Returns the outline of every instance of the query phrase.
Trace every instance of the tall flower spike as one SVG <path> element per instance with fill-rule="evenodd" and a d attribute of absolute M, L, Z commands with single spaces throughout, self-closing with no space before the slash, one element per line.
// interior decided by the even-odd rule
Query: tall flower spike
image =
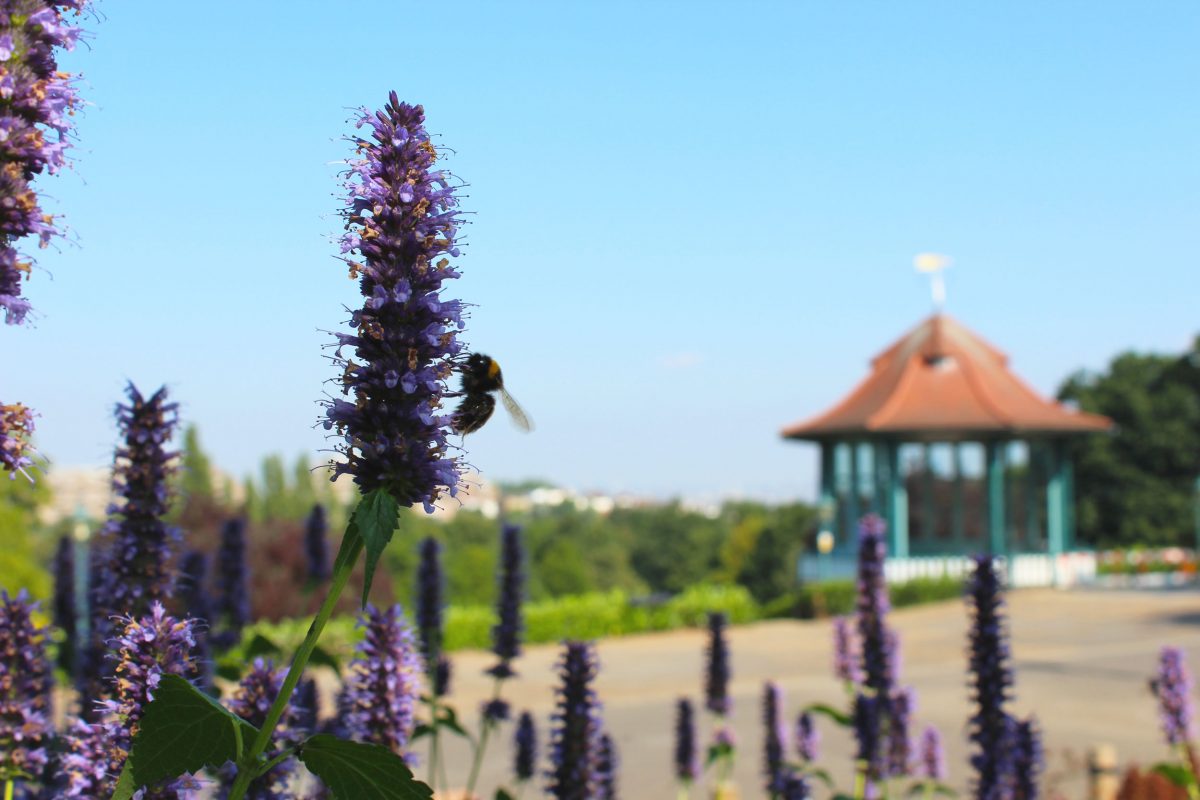
<path fill-rule="evenodd" d="M 34 480 L 26 468 L 33 466 L 32 436 L 34 429 L 34 412 L 20 403 L 13 404 L 0 404 L 0 472 L 7 472 L 11 480 L 19 472 L 31 481 Z M 4 66 L 0 63 L 0 75 Z M 4 298 L 0 294 L 0 302 Z"/>
<path fill-rule="evenodd" d="M 1014 722 L 1013 767 L 1015 783 L 1012 795 L 1013 800 L 1037 800 L 1039 793 L 1039 777 L 1044 769 L 1044 757 L 1039 730 L 1035 720 L 1031 718 Z"/>
<path fill-rule="evenodd" d="M 904 776 L 910 774 L 911 764 L 912 744 L 910 736 L 910 724 L 915 708 L 915 691 L 910 687 L 894 690 L 887 703 L 888 721 L 888 771 L 890 776 Z"/>
<path fill-rule="evenodd" d="M 352 277 L 359 278 L 364 304 L 349 320 L 356 332 L 336 334 L 342 390 L 352 400 L 332 399 L 327 404 L 325 428 L 335 430 L 344 440 L 339 449 L 345 460 L 334 464 L 334 477 L 351 474 L 363 493 L 383 487 L 402 505 L 423 504 L 430 512 L 443 491 L 455 495 L 460 479 L 460 465 L 448 452 L 449 415 L 440 413 L 454 359 L 463 349 L 456 336 L 464 326 L 460 301 L 441 298 L 442 282 L 459 276 L 444 256 L 457 256 L 458 203 L 450 174 L 434 168 L 438 155 L 424 127 L 424 108 L 401 103 L 393 91 L 385 108 L 373 114 L 363 108 L 356 123 L 370 134 L 353 140 L 358 154 L 350 160 L 347 181 L 346 231 L 341 246 Z M 354 358 L 340 355 L 344 346 L 354 349 Z"/>
<path fill-rule="evenodd" d="M 694 709 L 690 699 L 680 698 L 677 702 L 675 724 L 674 749 L 674 766 L 677 780 L 688 786 L 699 778 L 700 770 Z"/>
<path fill-rule="evenodd" d="M 499 587 L 497 606 L 497 623 L 492 629 L 493 651 L 500 661 L 487 671 L 498 678 L 507 678 L 516 675 L 510 663 L 520 655 L 522 626 L 521 608 L 524 590 L 523 553 L 519 526 L 504 524 L 502 531 L 500 566 L 498 579 Z"/>
<path fill-rule="evenodd" d="M 416 625 L 422 653 L 432 683 L 440 684 L 436 677 L 441 657 L 443 625 L 443 577 L 440 562 L 441 544 L 431 536 L 421 541 L 416 588 Z M 442 687 L 434 685 L 435 694 L 440 696 Z"/>
<path fill-rule="evenodd" d="M 1011 786 L 1010 719 L 1005 707 L 1009 699 L 1012 683 L 1000 577 L 991 556 L 976 556 L 974 570 L 968 582 L 966 598 L 972 616 L 969 638 L 970 690 L 976 709 L 969 722 L 970 739 L 977 749 L 970 759 L 976 773 L 975 794 L 979 800 L 996 800 L 1009 797 Z"/>
<path fill-rule="evenodd" d="M 181 560 L 178 584 L 178 593 L 184 616 L 198 620 L 193 630 L 195 642 L 193 657 L 199 673 L 198 686 L 210 694 L 213 687 L 213 663 L 210 638 L 210 625 L 214 615 L 211 597 L 206 588 L 208 557 L 197 551 L 188 551 Z"/>
<path fill-rule="evenodd" d="M 552 716 L 551 747 L 551 768 L 547 774 L 548 781 L 547 792 L 557 800 L 588 800 L 594 796 L 595 785 L 594 764 L 600 726 L 599 717 L 599 705 L 591 686 L 597 671 L 592 645 L 582 642 L 567 642 L 559 666 L 560 686 L 557 692 L 556 710 Z"/>
<path fill-rule="evenodd" d="M 940 733 L 938 729 L 932 725 L 928 725 L 924 730 L 920 738 L 919 753 L 920 777 L 935 780 L 944 780 L 947 776 L 944 750 Z"/>
<path fill-rule="evenodd" d="M 240 518 L 232 518 L 225 523 L 222 532 L 221 541 L 216 557 L 218 597 L 213 624 L 214 630 L 220 622 L 219 632 L 213 636 L 214 643 L 220 647 L 231 647 L 240 640 L 242 631 L 250 619 L 249 581 L 246 560 L 246 546 L 245 521 Z"/>
<path fill-rule="evenodd" d="M 815 720 L 810 712 L 804 711 L 798 716 L 796 727 L 796 753 L 802 763 L 807 764 L 813 763 L 818 759 L 820 750 L 820 735 L 816 727 Z"/>
<path fill-rule="evenodd" d="M 528 781 L 534 777 L 537 752 L 537 737 L 535 724 L 531 715 L 527 710 L 520 715 L 514 736 L 514 760 L 513 765 L 515 778 L 520 782 Z"/>
<path fill-rule="evenodd" d="M 860 522 L 857 587 L 857 617 L 864 683 L 879 696 L 888 696 L 892 687 L 890 680 L 895 665 L 889 650 L 889 633 L 886 627 L 886 618 L 890 605 L 884 573 L 886 550 L 884 539 L 884 522 L 877 515 L 868 515 Z"/>
<path fill-rule="evenodd" d="M 63 632 L 63 638 L 58 655 L 58 664 L 68 675 L 74 675 L 78 661 L 79 654 L 75 548 L 74 542 L 68 534 L 59 538 L 53 565 L 54 587 L 53 617 L 55 626 Z"/>
<path fill-rule="evenodd" d="M 12 597 L 5 591 L 0 593 L 0 781 L 39 781 L 48 762 L 47 746 L 53 737 L 51 714 L 52 671 L 45 652 L 46 630 L 34 623 L 32 616 L 37 609 L 24 590 Z"/>
<path fill-rule="evenodd" d="M 617 789 L 617 779 L 619 771 L 619 760 L 618 751 L 609 733 L 605 732 L 600 735 L 597 747 L 595 766 L 596 784 L 596 790 L 594 796 L 597 800 L 617 800 L 619 796 Z"/>
<path fill-rule="evenodd" d="M 873 791 L 884 776 L 885 766 L 882 737 L 883 700 L 879 697 L 860 694 L 855 697 L 853 712 L 853 726 L 857 748 L 856 759 L 862 763 L 865 773 L 867 791 Z"/>
<path fill-rule="evenodd" d="M 285 675 L 284 670 L 276 670 L 272 662 L 257 658 L 252 664 L 228 703 L 229 710 L 257 728 L 264 724 L 271 706 L 282 687 Z M 288 778 L 293 765 L 292 760 L 285 760 L 254 780 L 246 794 L 247 800 L 281 800 L 292 796 L 288 790 Z M 282 746 L 299 742 L 304 736 L 298 725 L 302 712 L 297 705 L 298 695 L 293 695 L 285 709 L 276 732 L 276 743 Z M 236 772 L 230 770 L 222 776 L 226 790 L 231 786 Z M 268 758 L 274 757 L 276 753 L 268 752 Z"/>
<path fill-rule="evenodd" d="M 309 579 L 316 583 L 330 578 L 330 567 L 327 536 L 327 524 L 325 510 L 321 504 L 314 505 L 306 522 L 305 537 L 305 544 Z"/>
<path fill-rule="evenodd" d="M 67 13 L 80 14 L 87 0 L 8 0 L 0 16 L 0 171 L 0 272 L 0 307 L 8 324 L 20 324 L 31 307 L 21 292 L 21 282 L 31 274 L 32 259 L 17 250 L 19 240 L 32 236 L 43 249 L 59 232 L 52 216 L 43 212 L 31 183 L 42 172 L 54 173 L 64 166 L 73 130 L 72 116 L 77 105 L 72 76 L 57 69 L 57 49 L 71 49 L 80 35 L 80 29 L 66 22 Z"/>
<path fill-rule="evenodd" d="M 764 765 L 765 787 L 768 794 L 777 795 L 783 790 L 788 772 L 785 767 L 787 744 L 782 708 L 783 702 L 781 689 L 776 683 L 769 681 L 765 684 L 763 699 L 764 747 Z"/>
<path fill-rule="evenodd" d="M 858 667 L 859 655 L 856 642 L 855 632 L 850 619 L 845 616 L 838 616 L 833 620 L 834 646 L 834 672 L 836 677 L 845 684 L 854 685 L 858 683 L 861 678 Z"/>
<path fill-rule="evenodd" d="M 401 607 L 397 604 L 385 609 L 368 606 L 357 623 L 364 630 L 364 639 L 355 647 L 355 656 L 348 668 L 341 703 L 342 722 L 348 735 L 359 741 L 381 745 L 400 755 L 404 755 L 415 726 L 414 708 L 420 694 L 422 665 L 412 631 L 404 619 Z"/>
<path fill-rule="evenodd" d="M 1162 728 L 1168 744 L 1174 748 L 1191 740 L 1194 735 L 1193 727 L 1194 723 L 1192 698 L 1193 680 L 1182 650 L 1176 647 L 1166 646 L 1161 649 L 1158 674 L 1152 684 L 1159 703 Z"/>
<path fill-rule="evenodd" d="M 727 619 L 723 613 L 716 612 L 708 614 L 708 623 L 709 635 L 704 686 L 706 699 L 705 706 L 710 712 L 720 715 L 726 715 L 732 710 L 732 702 L 728 692 L 728 685 L 731 675 L 729 652 L 725 631 Z"/>

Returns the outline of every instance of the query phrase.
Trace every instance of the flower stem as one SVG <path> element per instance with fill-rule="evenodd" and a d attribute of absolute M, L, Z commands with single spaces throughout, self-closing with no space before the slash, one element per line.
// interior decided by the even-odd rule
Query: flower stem
<path fill-rule="evenodd" d="M 466 796 L 469 798 L 473 796 L 473 791 L 477 781 L 490 730 L 496 723 L 489 719 L 485 712 L 481 720 L 481 731 L 477 746 L 475 748 L 474 756 L 466 788 Z M 494 684 L 493 701 L 498 700 L 501 694 L 502 678 L 497 677 Z"/>
<path fill-rule="evenodd" d="M 438 696 L 434 694 L 431 687 L 429 704 L 431 719 L 431 737 L 429 767 L 429 784 L 431 789 L 436 791 L 437 785 L 437 768 L 439 757 L 439 742 L 440 722 L 438 714 Z"/>
<path fill-rule="evenodd" d="M 13 800 L 14 794 L 14 789 L 15 785 L 13 780 L 9 780 L 5 782 L 4 800 Z"/>
<path fill-rule="evenodd" d="M 323 630 L 331 615 L 363 548 L 363 539 L 355 532 L 351 541 L 351 529 L 348 529 L 326 597 L 313 620 L 305 639 L 297 649 L 280 691 L 269 711 L 265 721 L 249 749 L 238 764 L 238 773 L 227 800 L 242 800 L 252 780 L 262 771 L 259 759 L 269 743 L 291 696 L 295 689 Z"/>

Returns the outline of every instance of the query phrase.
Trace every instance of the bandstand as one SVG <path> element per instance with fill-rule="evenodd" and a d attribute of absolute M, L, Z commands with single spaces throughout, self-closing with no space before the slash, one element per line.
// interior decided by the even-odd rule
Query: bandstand
<path fill-rule="evenodd" d="M 820 448 L 820 492 L 823 539 L 833 538 L 832 551 L 817 562 L 806 559 L 801 573 L 842 573 L 854 552 L 856 523 L 862 514 L 873 511 L 887 520 L 892 577 L 961 572 L 968 554 L 986 552 L 1005 557 L 1015 567 L 1023 557 L 1029 574 L 1015 583 L 1064 583 L 1072 569 L 1074 491 L 1072 466 L 1067 445 L 1070 438 L 1105 431 L 1113 424 L 1106 417 L 1080 412 L 1043 398 L 1008 369 L 1008 357 L 951 317 L 938 313 L 929 317 L 872 360 L 870 374 L 846 397 L 826 412 L 783 429 L 783 438 L 817 443 Z"/>

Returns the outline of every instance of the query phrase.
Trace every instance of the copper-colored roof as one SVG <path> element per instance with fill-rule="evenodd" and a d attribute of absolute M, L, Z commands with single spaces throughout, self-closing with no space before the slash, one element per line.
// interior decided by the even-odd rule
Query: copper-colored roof
<path fill-rule="evenodd" d="M 953 319 L 941 314 L 928 318 L 871 361 L 871 373 L 845 399 L 821 415 L 783 429 L 784 438 L 827 439 L 849 434 L 893 436 L 908 435 L 918 439 L 958 439 L 1020 434 L 1078 433 L 1107 430 L 1113 424 L 1107 417 L 1075 411 L 1042 397 L 1008 369 L 1008 357 Z"/>

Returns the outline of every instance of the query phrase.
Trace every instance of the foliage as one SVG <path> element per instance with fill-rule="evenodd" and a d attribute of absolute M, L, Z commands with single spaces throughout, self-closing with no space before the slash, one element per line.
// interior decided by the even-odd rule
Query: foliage
<path fill-rule="evenodd" d="M 41 536 L 37 515 L 38 509 L 50 501 L 50 493 L 47 480 L 39 480 L 35 485 L 21 477 L 12 480 L 0 475 L 0 574 L 2 587 L 14 592 L 24 587 L 34 599 L 45 600 L 50 596 L 51 581 L 49 573 L 44 565 L 50 562 L 50 549 L 55 537 Z"/>
<path fill-rule="evenodd" d="M 810 618 L 848 614 L 854 612 L 856 588 L 853 580 L 830 580 L 806 584 L 797 591 L 778 597 L 763 606 L 763 616 L 767 618 L 793 617 Z M 907 606 L 961 598 L 964 584 L 959 579 L 944 577 L 940 578 L 917 578 L 901 584 L 889 585 L 890 601 L 892 606 L 897 608 Z"/>
<path fill-rule="evenodd" d="M 1084 410 L 1108 415 L 1117 425 L 1112 435 L 1081 437 L 1073 444 L 1078 499 L 1077 530 L 1080 540 L 1103 546 L 1139 543 L 1151 545 L 1191 543 L 1194 539 L 1194 509 L 1196 481 L 1200 474 L 1200 337 L 1189 351 L 1179 356 L 1125 353 L 1114 358 L 1104 373 L 1078 373 L 1066 381 L 1059 391 L 1059 399 L 1074 402 Z"/>

